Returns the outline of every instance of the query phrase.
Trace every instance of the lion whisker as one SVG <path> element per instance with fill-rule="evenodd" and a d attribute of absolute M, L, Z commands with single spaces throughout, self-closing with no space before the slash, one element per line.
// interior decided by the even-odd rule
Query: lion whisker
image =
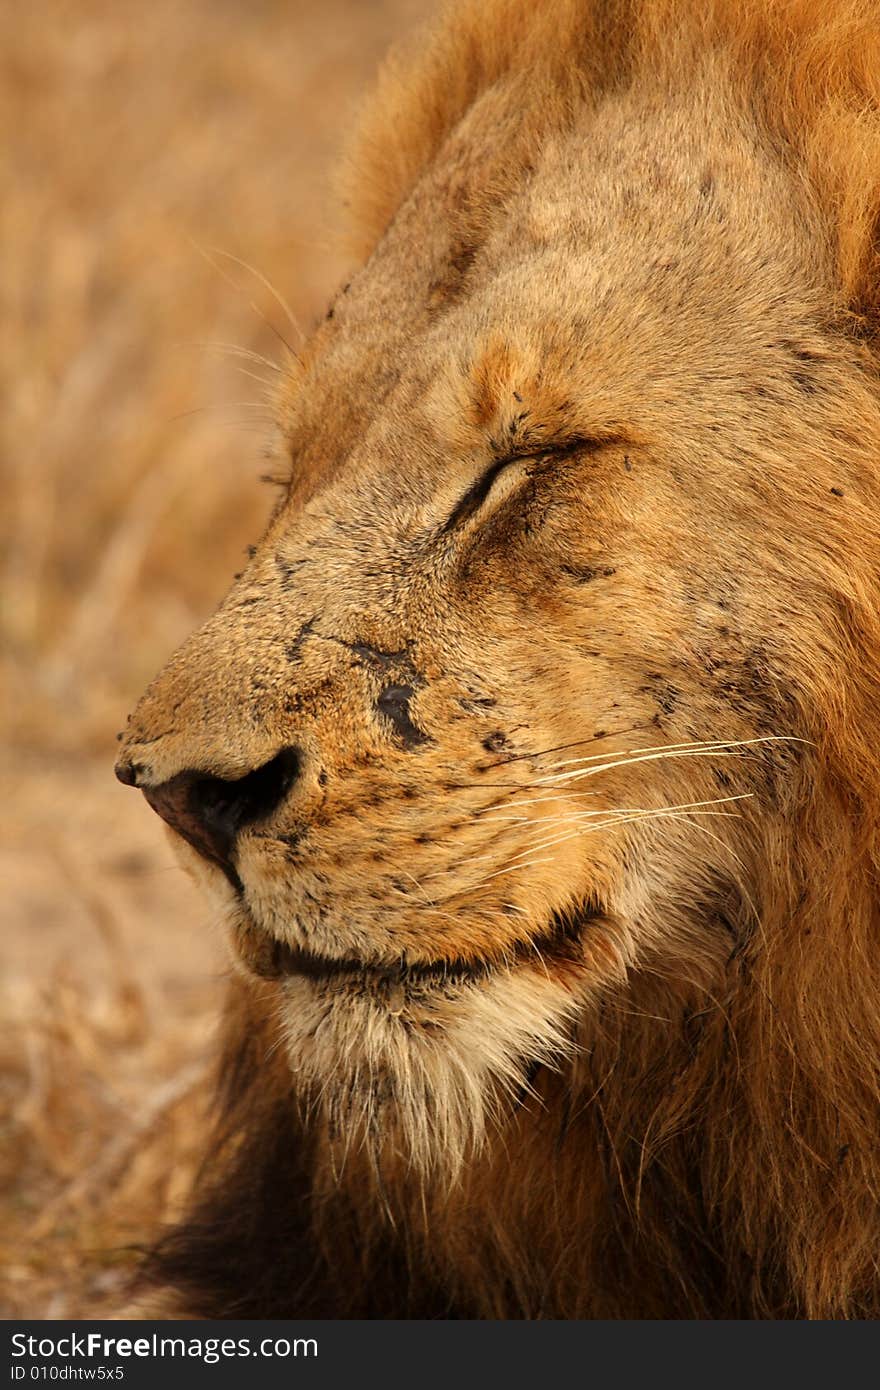
<path fill-rule="evenodd" d="M 579 777 L 588 776 L 633 762 L 652 761 L 668 757 L 703 756 L 736 756 L 736 750 L 769 743 L 784 742 L 808 743 L 809 740 L 783 735 L 768 735 L 751 739 L 727 741 L 706 741 L 654 746 L 643 749 L 631 749 L 601 761 L 604 756 L 599 754 L 577 759 L 563 760 L 557 767 L 571 766 L 582 770 L 571 773 L 555 773 L 545 774 L 535 779 L 532 785 L 556 782 L 570 776 Z M 597 768 L 583 768 L 586 763 L 600 763 Z"/>
<path fill-rule="evenodd" d="M 693 758 L 705 758 L 722 759 L 733 758 L 746 759 L 749 755 L 733 751 L 692 749 L 688 750 L 658 753 L 645 753 L 613 759 L 593 767 L 586 768 L 582 767 L 536 779 L 536 783 L 552 783 L 558 785 L 580 781 L 625 767 L 653 761 Z"/>
<path fill-rule="evenodd" d="M 637 724 L 620 730 L 610 730 L 601 735 L 573 741 L 544 749 L 508 755 L 498 761 L 495 766 L 503 766 L 509 763 L 547 756 L 552 753 L 565 751 L 571 748 L 588 745 L 598 742 L 636 732 L 649 726 L 645 724 Z"/>
<path fill-rule="evenodd" d="M 264 366 L 277 375 L 283 375 L 283 369 L 280 364 L 252 349 L 240 345 L 218 340 L 196 340 L 196 346 L 207 349 L 242 358 Z"/>
<path fill-rule="evenodd" d="M 740 819 L 735 813 L 691 810 L 686 805 L 683 811 L 676 808 L 657 808 L 641 811 L 633 815 L 610 816 L 603 822 L 587 827 L 579 827 L 565 834 L 530 847 L 512 858 L 505 867 L 479 880 L 469 891 L 476 892 L 494 878 L 521 868 L 529 868 L 553 862 L 549 859 L 533 860 L 530 856 L 560 844 L 604 829 L 651 820 L 667 818 L 681 820 L 708 835 L 729 852 L 744 872 L 745 867 L 733 849 L 693 818 L 708 815 L 726 816 L 732 819 Z"/>
<path fill-rule="evenodd" d="M 681 813 L 678 807 L 639 810 L 627 815 L 623 814 L 611 817 L 589 826 L 578 827 L 565 834 L 541 842 L 511 857 L 513 863 L 529 854 L 541 851 L 576 838 L 580 838 L 604 829 L 649 820 L 678 817 Z M 689 811 L 690 815 L 711 814 L 726 814 L 719 812 L 713 813 L 709 812 Z"/>
<path fill-rule="evenodd" d="M 586 829 L 573 831 L 571 835 L 585 833 L 638 819 L 649 818 L 682 812 L 722 815 L 730 813 L 705 809 L 752 798 L 753 793 L 742 793 L 698 802 L 682 803 L 668 807 L 648 808 L 628 807 L 562 814 L 558 817 L 529 818 L 529 823 L 534 825 L 547 824 L 563 824 L 570 825 L 573 821 L 587 819 L 599 822 Z M 512 863 L 528 854 L 551 846 L 572 837 L 567 835 L 537 844 L 510 857 Z M 485 855 L 472 858 L 469 863 L 477 863 L 492 856 Z"/>
<path fill-rule="evenodd" d="M 196 250 L 218 275 L 232 288 L 240 293 L 247 293 L 217 261 L 215 257 L 222 257 L 243 269 L 256 278 L 271 295 L 282 310 L 299 338 L 301 344 L 305 343 L 306 335 L 287 302 L 265 275 L 243 259 L 221 248 L 215 247 L 208 250 L 191 237 L 191 243 Z M 299 357 L 277 326 L 256 304 L 253 299 L 248 298 L 249 307 L 277 337 L 294 361 L 300 361 Z"/>
<path fill-rule="evenodd" d="M 515 804 L 517 810 L 525 806 L 536 804 L 558 803 L 561 794 L 554 790 L 549 790 L 541 796 L 519 801 Z M 480 808 L 473 814 L 486 816 L 506 809 L 504 802 L 496 802 L 484 808 Z M 602 794 L 597 790 L 569 792 L 566 790 L 563 794 L 567 800 L 574 797 L 583 798 L 596 798 Z M 505 819 L 506 817 L 494 815 L 493 819 Z M 531 818 L 524 815 L 523 820 L 528 820 Z"/>

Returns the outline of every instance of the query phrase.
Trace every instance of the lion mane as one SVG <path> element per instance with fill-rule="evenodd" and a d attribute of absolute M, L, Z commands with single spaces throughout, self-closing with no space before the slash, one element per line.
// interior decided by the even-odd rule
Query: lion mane
<path fill-rule="evenodd" d="M 209 1317 L 860 1318 L 880 1315 L 880 7 L 864 0 L 472 0 L 388 60 L 353 147 L 345 178 L 361 271 L 291 375 L 281 414 L 296 462 L 290 496 L 314 530 L 308 554 L 287 540 L 280 512 L 232 597 L 161 675 L 132 719 L 120 767 L 189 844 L 212 893 L 226 892 L 235 952 L 211 1138 L 187 1214 L 155 1246 L 142 1277 L 192 1314 Z M 566 802 L 564 751 L 580 738 L 579 772 L 666 780 L 615 783 L 614 806 L 639 808 L 564 846 L 545 831 L 546 874 L 517 839 L 471 840 L 489 794 L 454 823 L 452 803 L 533 770 L 558 824 L 582 826 L 594 802 Z M 487 432 L 538 463 L 509 483 L 499 460 L 437 520 L 426 500 L 431 448 L 471 459 Z M 476 634 L 432 598 L 417 558 L 429 532 L 440 571 L 462 535 L 460 604 L 479 613 Z M 498 215 L 540 179 L 515 233 L 538 248 L 528 274 L 510 276 Z M 585 161 L 605 207 L 572 236 L 560 203 Z M 589 490 L 563 470 L 541 493 L 553 446 L 522 439 L 534 418 L 592 473 Z M 496 247 L 497 301 L 468 332 L 478 348 L 450 347 Z M 430 938 L 446 973 L 441 986 L 423 931 L 440 897 L 413 904 L 414 882 L 449 885 L 447 921 Z M 403 435 L 418 473 L 387 501 L 397 464 L 342 474 L 342 457 L 393 459 Z M 235 859 L 215 807 L 233 784 L 247 791 L 234 828 L 255 826 Z M 254 808 L 289 797 L 296 778 L 309 813 L 261 833 Z M 439 354 L 413 385 L 396 374 L 425 323 Z M 217 793 L 199 828 L 181 802 L 195 769 Z M 580 314 L 564 268 L 579 256 L 590 262 L 590 314 Z M 456 738 L 481 730 L 467 778 L 445 740 L 454 705 Z M 561 529 L 574 506 L 591 508 L 589 552 Z M 672 469 L 633 528 L 626 489 L 659 488 L 660 458 Z M 540 659 L 514 644 L 539 611 L 548 636 Z M 423 627 L 382 618 L 405 586 Z M 511 676 L 503 690 L 478 665 L 482 637 Z M 335 755 L 309 780 L 332 704 Z M 359 952 L 374 963 L 370 999 L 345 962 Z M 377 550 L 399 524 L 393 583 Z M 590 724 L 564 722 L 590 681 Z M 585 606 L 591 616 L 574 643 L 556 635 Z M 455 876 L 469 857 L 489 870 L 466 889 Z M 379 424 L 362 413 L 365 394 L 390 402 Z M 221 757 L 211 731 L 234 722 L 237 734 Z M 569 588 L 549 599 L 551 560 Z M 418 275 L 424 319 L 407 318 Z M 517 337 L 525 303 L 542 318 Z M 450 802 L 444 835 L 428 820 Z M 725 817 L 698 822 L 715 796 Z M 352 797 L 322 811 L 341 784 Z"/>

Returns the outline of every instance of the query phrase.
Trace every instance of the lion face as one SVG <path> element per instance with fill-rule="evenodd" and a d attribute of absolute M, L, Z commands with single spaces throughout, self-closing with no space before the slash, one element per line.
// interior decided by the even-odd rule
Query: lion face
<path fill-rule="evenodd" d="M 118 775 L 143 789 L 224 911 L 239 968 L 266 980 L 284 1027 L 292 1067 L 337 1126 L 402 1135 L 419 1159 L 460 1158 L 541 1064 L 561 1065 L 577 1051 L 598 997 L 640 968 L 713 980 L 731 954 L 761 891 L 767 841 L 784 839 L 801 744 L 833 665 L 836 548 L 845 556 L 846 499 L 859 484 L 840 462 L 857 402 L 858 367 L 828 328 L 831 299 L 806 196 L 723 103 L 699 88 L 688 106 L 622 96 L 553 127 L 523 156 L 514 109 L 478 103 L 419 179 L 365 266 L 338 298 L 289 381 L 282 412 L 293 476 L 266 534 L 218 612 L 170 661 L 131 716 Z"/>

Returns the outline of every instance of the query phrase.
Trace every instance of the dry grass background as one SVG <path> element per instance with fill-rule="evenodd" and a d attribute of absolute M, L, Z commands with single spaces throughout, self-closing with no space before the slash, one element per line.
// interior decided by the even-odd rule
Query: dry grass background
<path fill-rule="evenodd" d="M 334 244 L 330 173 L 361 94 L 387 41 L 427 11 L 424 0 L 37 0 L 0 7 L 0 128 L 5 133 L 0 216 L 0 471 L 0 639 L 2 643 L 3 795 L 0 799 L 2 1200 L 0 1247 L 4 1316 L 97 1317 L 117 1308 L 135 1247 L 179 1203 L 192 1171 L 202 1089 L 225 959 L 207 910 L 178 868 L 157 822 L 139 799 L 112 779 L 114 736 L 144 682 L 219 599 L 271 500 L 257 482 L 269 422 L 254 362 L 218 345 L 231 344 L 275 361 L 290 326 L 264 275 L 308 328 L 347 268 Z"/>

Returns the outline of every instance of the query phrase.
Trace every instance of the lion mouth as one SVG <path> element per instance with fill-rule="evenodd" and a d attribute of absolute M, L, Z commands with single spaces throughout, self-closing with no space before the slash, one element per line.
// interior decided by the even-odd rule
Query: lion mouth
<path fill-rule="evenodd" d="M 379 985 L 397 983 L 408 979 L 414 983 L 443 980 L 453 983 L 482 978 L 492 968 L 489 962 L 481 960 L 469 961 L 460 959 L 432 962 L 411 962 L 403 961 L 393 964 L 371 964 L 354 957 L 331 957 L 293 947 L 283 943 L 273 943 L 272 961 L 275 977 L 304 976 L 326 982 L 345 977 L 360 976 Z"/>
<path fill-rule="evenodd" d="M 496 957 L 454 958 L 430 961 L 411 961 L 404 958 L 392 963 L 366 961 L 357 957 L 332 957 L 273 939 L 265 939 L 257 956 L 248 951 L 246 963 L 253 972 L 266 979 L 282 980 L 288 978 L 304 977 L 326 985 L 334 982 L 357 983 L 380 991 L 395 986 L 448 987 L 478 982 L 492 975 L 527 966 L 558 974 L 581 964 L 584 932 L 600 915 L 598 907 L 586 905 L 576 913 L 556 914 L 544 932 L 515 944 Z"/>

